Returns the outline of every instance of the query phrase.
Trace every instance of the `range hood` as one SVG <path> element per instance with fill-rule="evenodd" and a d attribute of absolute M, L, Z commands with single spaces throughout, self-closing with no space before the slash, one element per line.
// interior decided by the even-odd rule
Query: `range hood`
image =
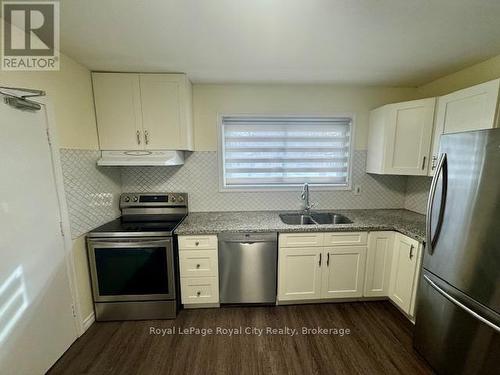
<path fill-rule="evenodd" d="M 183 151 L 101 151 L 101 158 L 97 161 L 97 165 L 102 166 L 169 166 L 184 165 L 184 155 Z"/>

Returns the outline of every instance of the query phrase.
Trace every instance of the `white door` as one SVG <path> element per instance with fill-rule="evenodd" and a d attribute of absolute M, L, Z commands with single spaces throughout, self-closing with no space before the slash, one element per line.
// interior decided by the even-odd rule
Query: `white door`
<path fill-rule="evenodd" d="M 363 286 L 365 269 L 366 251 L 366 247 L 362 246 L 346 246 L 344 247 L 338 247 L 326 248 L 324 251 L 324 260 L 322 274 L 322 298 L 344 298 L 361 297 L 363 293 Z"/>
<path fill-rule="evenodd" d="M 399 233 L 395 235 L 394 252 L 393 256 L 391 281 L 389 298 L 405 312 L 409 315 L 410 311 L 411 299 L 412 299 L 415 280 L 415 276 L 417 268 L 418 246 L 418 242 Z"/>
<path fill-rule="evenodd" d="M 0 174 L 2 178 L 0 185 L 0 346 L 0 374 L 44 374 L 68 348 L 77 337 L 76 325 L 72 312 L 72 302 L 63 241 L 60 225 L 60 213 L 50 148 L 47 136 L 47 120 L 44 108 L 36 112 L 20 111 L 0 102 Z"/>
<path fill-rule="evenodd" d="M 186 148 L 182 143 L 182 128 L 181 124 L 180 81 L 178 75 L 158 74 L 140 74 L 140 84 L 142 107 L 142 118 L 145 141 L 145 148 L 150 150 L 167 149 L 176 150 Z"/>
<path fill-rule="evenodd" d="M 438 98 L 434 131 L 432 150 L 432 164 L 429 170 L 429 175 L 433 175 L 437 163 L 440 135 L 450 133 L 476 130 L 492 128 L 496 126 L 499 98 L 500 79 L 498 79 L 461 90 L 452 93 Z"/>
<path fill-rule="evenodd" d="M 108 73 L 92 73 L 95 106 L 100 146 L 100 150 L 142 150 L 144 147 L 144 135 L 142 131 L 142 120 L 141 103 L 138 74 Z"/>
<path fill-rule="evenodd" d="M 427 167 L 431 143 L 434 116 L 435 98 L 429 98 L 427 99 L 417 100 L 389 105 L 390 112 L 387 124 L 387 150 L 385 158 L 385 172 L 390 174 L 411 175 L 427 175 Z"/>
<path fill-rule="evenodd" d="M 321 267 L 320 262 L 322 262 L 322 248 L 280 248 L 279 252 L 278 281 L 278 299 L 282 301 L 289 300 L 296 300 L 317 299 L 321 298 Z"/>
<path fill-rule="evenodd" d="M 388 296 L 391 271 L 393 249 L 394 247 L 394 232 L 390 231 L 382 231 L 378 232 L 370 232 L 368 243 L 366 268 L 364 290 L 364 296 L 369 297 L 377 297 Z"/>

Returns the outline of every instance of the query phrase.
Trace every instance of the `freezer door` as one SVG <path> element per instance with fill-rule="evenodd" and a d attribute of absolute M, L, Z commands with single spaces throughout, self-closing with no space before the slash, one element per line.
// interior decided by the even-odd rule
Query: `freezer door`
<path fill-rule="evenodd" d="M 433 181 L 427 215 L 428 222 L 426 250 L 424 257 L 424 268 L 489 308 L 500 313 L 500 133 L 500 129 L 478 131 L 445 135 L 441 137 L 440 164 Z"/>
<path fill-rule="evenodd" d="M 421 277 L 419 290 L 418 311 L 414 341 L 415 349 L 427 360 L 437 373 L 454 375 L 491 374 L 497 373 L 500 368 L 500 315 L 484 307 L 429 273 L 424 272 Z"/>

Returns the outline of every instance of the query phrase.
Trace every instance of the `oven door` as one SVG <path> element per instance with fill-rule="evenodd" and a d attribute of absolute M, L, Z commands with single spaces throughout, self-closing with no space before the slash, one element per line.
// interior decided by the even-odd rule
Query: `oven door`
<path fill-rule="evenodd" d="M 143 301 L 175 299 L 174 262 L 172 240 L 171 238 L 161 239 L 101 239 L 97 240 L 89 239 L 88 244 L 88 252 L 94 302 L 133 301 Z"/>

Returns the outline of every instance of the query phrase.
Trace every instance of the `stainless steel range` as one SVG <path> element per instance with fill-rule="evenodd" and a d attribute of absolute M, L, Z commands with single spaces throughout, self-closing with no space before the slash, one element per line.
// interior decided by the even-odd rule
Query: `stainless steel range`
<path fill-rule="evenodd" d="M 173 234 L 175 229 L 188 213 L 188 198 L 186 193 L 123 193 L 120 198 L 121 217 L 91 231 L 87 237 L 87 246 L 96 319 L 100 321 L 120 320 L 163 319 L 175 318 L 179 307 L 179 284 L 176 278 L 178 265 L 176 244 Z"/>

